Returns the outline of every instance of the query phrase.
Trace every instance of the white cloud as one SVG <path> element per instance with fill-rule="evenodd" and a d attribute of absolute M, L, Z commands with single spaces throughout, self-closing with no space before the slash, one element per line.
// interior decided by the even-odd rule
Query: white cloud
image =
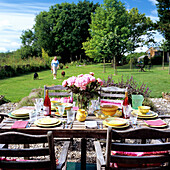
<path fill-rule="evenodd" d="M 157 0 L 148 0 L 154 5 L 156 5 L 158 3 Z"/>
<path fill-rule="evenodd" d="M 151 15 L 146 17 L 150 17 L 150 19 L 154 22 L 159 21 L 159 17 L 153 16 Z"/>
<path fill-rule="evenodd" d="M 154 15 L 158 16 L 158 13 L 156 9 L 154 10 L 153 10 L 150 12 Z"/>
<path fill-rule="evenodd" d="M 163 41 L 164 39 L 162 35 L 157 31 L 155 31 L 154 38 L 155 42 L 159 43 Z M 148 48 L 147 46 L 142 46 L 144 47 L 140 47 L 136 48 L 135 52 L 145 52 L 149 49 Z M 145 36 L 141 37 L 144 38 L 144 37 Z"/>
<path fill-rule="evenodd" d="M 0 52 L 6 52 L 8 50 L 4 47 L 0 47 Z"/>
<path fill-rule="evenodd" d="M 21 41 L 20 37 L 22 33 L 23 30 L 31 29 L 35 23 L 35 19 L 36 15 L 37 14 L 41 11 L 45 10 L 47 11 L 52 4 L 48 3 L 35 3 L 32 1 L 29 2 L 31 3 L 24 3 L 20 4 L 12 3 L 6 3 L 0 2 L 0 48 L 0 52 L 4 52 L 18 49 L 21 45 Z"/>

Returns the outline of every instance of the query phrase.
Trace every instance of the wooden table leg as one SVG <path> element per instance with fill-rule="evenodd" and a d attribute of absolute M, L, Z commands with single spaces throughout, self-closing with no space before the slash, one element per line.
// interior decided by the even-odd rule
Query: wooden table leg
<path fill-rule="evenodd" d="M 83 138 L 81 140 L 81 170 L 86 170 L 86 140 L 87 139 Z"/>

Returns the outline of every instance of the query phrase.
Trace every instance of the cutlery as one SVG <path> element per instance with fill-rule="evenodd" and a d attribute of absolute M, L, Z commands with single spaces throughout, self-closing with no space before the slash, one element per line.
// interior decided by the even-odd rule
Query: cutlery
<path fill-rule="evenodd" d="M 62 127 L 64 130 L 65 126 L 65 121 L 63 121 L 62 123 Z"/>
<path fill-rule="evenodd" d="M 69 128 L 70 130 L 71 128 L 72 130 L 73 122 L 71 122 Z"/>
<path fill-rule="evenodd" d="M 134 125 L 136 125 L 131 122 L 130 124 L 133 129 L 137 129 L 136 128 Z"/>
<path fill-rule="evenodd" d="M 65 129 L 67 129 L 69 125 L 68 121 L 67 123 L 66 121 Z"/>
<path fill-rule="evenodd" d="M 101 129 L 103 129 L 103 123 L 101 122 L 100 121 Z"/>
<path fill-rule="evenodd" d="M 100 124 L 101 123 L 97 122 L 97 128 L 100 129 Z"/>
<path fill-rule="evenodd" d="M 35 122 L 29 122 L 28 125 L 28 127 L 32 127 L 30 126 Z"/>
<path fill-rule="evenodd" d="M 9 119 L 7 119 L 2 122 L 6 123 L 13 123 L 17 120 Z"/>
<path fill-rule="evenodd" d="M 138 123 L 135 125 L 139 128 L 141 128 L 141 125 Z"/>

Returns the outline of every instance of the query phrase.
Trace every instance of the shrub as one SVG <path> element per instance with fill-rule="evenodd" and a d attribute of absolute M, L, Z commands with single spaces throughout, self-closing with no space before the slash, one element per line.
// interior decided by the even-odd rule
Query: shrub
<path fill-rule="evenodd" d="M 132 103 L 131 100 L 132 102 L 131 95 L 134 94 L 140 94 L 144 96 L 144 98 L 148 98 L 150 96 L 151 90 L 148 89 L 150 88 L 145 86 L 147 85 L 143 83 L 140 87 L 136 81 L 135 82 L 132 75 L 130 79 L 127 77 L 127 79 L 125 82 L 122 75 L 120 82 L 119 80 L 118 83 L 115 83 L 113 79 L 112 80 L 112 75 L 110 76 L 108 76 L 108 80 L 104 80 L 103 78 L 103 86 L 107 87 L 110 86 L 114 86 L 122 88 L 124 88 L 128 87 L 128 94 L 129 102 Z"/>

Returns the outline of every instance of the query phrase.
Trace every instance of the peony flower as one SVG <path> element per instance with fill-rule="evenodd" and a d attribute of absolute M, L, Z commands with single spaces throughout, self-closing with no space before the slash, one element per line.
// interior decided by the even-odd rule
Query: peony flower
<path fill-rule="evenodd" d="M 93 76 L 94 76 L 94 73 L 92 72 L 88 73 Z"/>
<path fill-rule="evenodd" d="M 62 82 L 62 86 L 65 87 L 67 86 L 67 80 L 65 80 Z"/>
<path fill-rule="evenodd" d="M 83 76 L 83 74 L 81 74 L 77 76 L 78 78 Z"/>
<path fill-rule="evenodd" d="M 102 86 L 103 85 L 103 81 L 99 78 L 97 78 L 97 82 Z"/>
<path fill-rule="evenodd" d="M 76 77 L 74 76 L 71 77 L 67 79 L 68 86 L 70 86 L 74 85 L 75 81 L 76 81 Z"/>
<path fill-rule="evenodd" d="M 95 82 L 96 80 L 94 76 L 90 76 L 90 82 Z"/>

